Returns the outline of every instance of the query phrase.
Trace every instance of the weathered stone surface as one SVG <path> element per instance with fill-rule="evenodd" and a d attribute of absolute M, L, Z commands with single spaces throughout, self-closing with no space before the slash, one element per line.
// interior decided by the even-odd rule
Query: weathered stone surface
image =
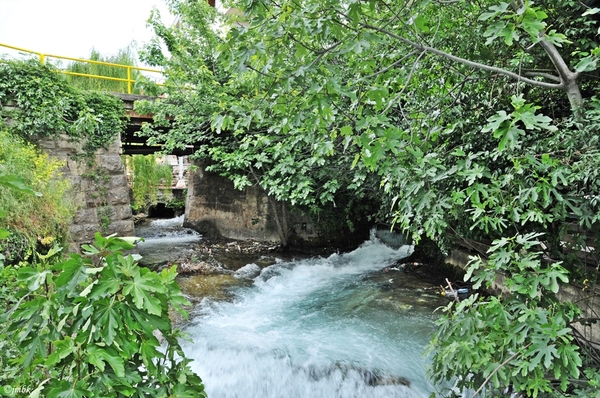
<path fill-rule="evenodd" d="M 62 135 L 61 139 L 55 140 L 54 139 L 55 149 L 56 149 L 60 151 L 80 151 L 82 146 L 72 141 L 71 140 L 67 135 Z"/>
<path fill-rule="evenodd" d="M 189 180 L 184 226 L 195 229 L 206 237 L 222 237 L 232 239 L 247 240 L 251 239 L 274 242 L 280 242 L 275 210 L 266 195 L 258 187 L 249 187 L 242 191 L 235 189 L 232 182 L 215 173 L 207 172 L 204 164 L 197 164 L 198 167 Z M 318 239 L 317 229 L 310 217 L 297 212 L 290 212 L 280 203 L 276 203 L 280 225 L 297 239 L 306 242 Z"/>
<path fill-rule="evenodd" d="M 581 318 L 596 319 L 600 310 L 600 287 L 595 287 L 595 291 L 589 288 L 585 289 L 570 285 L 562 286 L 557 296 L 561 300 L 576 303 L 582 312 Z M 600 350 L 600 323 L 597 322 L 588 324 L 576 323 L 571 326 L 580 333 L 582 338 L 588 341 L 596 350 Z"/>
<path fill-rule="evenodd" d="M 98 220 L 97 214 L 95 208 L 85 208 L 78 211 L 75 215 L 72 221 L 74 225 L 83 224 L 96 223 Z"/>
<path fill-rule="evenodd" d="M 117 221 L 111 222 L 107 229 L 107 234 L 111 234 L 115 233 L 119 236 L 135 236 L 134 230 L 135 232 L 134 226 L 132 220 L 123 220 L 121 221 Z"/>
<path fill-rule="evenodd" d="M 79 224 L 74 224 L 70 225 L 69 230 L 70 239 L 73 240 L 77 237 L 83 236 L 85 232 L 83 225 Z"/>
<path fill-rule="evenodd" d="M 121 186 L 114 186 L 107 192 L 106 199 L 106 203 L 111 206 L 124 205 L 130 205 L 129 193 L 129 189 L 125 180 L 125 185 Z"/>
<path fill-rule="evenodd" d="M 110 216 L 111 220 L 129 220 L 129 219 L 133 220 L 133 216 L 131 208 L 131 206 L 127 205 L 124 205 L 120 206 L 112 206 L 110 209 Z"/>
<path fill-rule="evenodd" d="M 184 218 L 183 226 L 187 228 L 191 228 L 198 232 L 202 235 L 208 238 L 222 238 L 221 233 L 216 225 L 215 221 L 210 219 L 204 218 L 200 220 L 196 220 Z M 187 204 L 186 206 L 186 214 L 187 212 Z"/>
<path fill-rule="evenodd" d="M 39 146 L 52 157 L 64 161 L 63 173 L 70 181 L 72 185 L 70 200 L 78 210 L 73 218 L 70 228 L 70 238 L 69 247 L 73 250 L 79 251 L 81 244 L 92 242 L 96 232 L 107 234 L 116 233 L 121 236 L 130 236 L 134 234 L 134 227 L 129 196 L 129 189 L 124 167 L 120 158 L 121 148 L 120 139 L 97 151 L 92 166 L 88 165 L 89 159 L 85 158 L 74 158 L 73 155 L 82 153 L 81 145 L 70 141 L 67 136 L 63 136 L 58 140 L 43 140 Z M 101 225 L 108 222 L 104 217 L 99 217 L 100 212 L 109 217 L 108 225 Z"/>
<path fill-rule="evenodd" d="M 128 183 L 127 178 L 125 174 L 125 170 L 123 168 L 122 173 L 116 174 L 111 176 L 110 181 L 110 186 L 109 184 L 110 189 L 126 187 L 128 187 Z"/>
<path fill-rule="evenodd" d="M 79 243 L 83 243 L 92 242 L 94 237 L 95 233 L 100 231 L 101 229 L 99 223 L 92 223 L 90 224 L 85 224 L 83 225 L 84 231 L 83 236 L 72 237 Z"/>
<path fill-rule="evenodd" d="M 110 174 L 123 174 L 124 170 L 124 166 L 121 157 L 117 154 L 110 155 L 98 156 L 99 162 L 99 167 L 105 170 Z"/>

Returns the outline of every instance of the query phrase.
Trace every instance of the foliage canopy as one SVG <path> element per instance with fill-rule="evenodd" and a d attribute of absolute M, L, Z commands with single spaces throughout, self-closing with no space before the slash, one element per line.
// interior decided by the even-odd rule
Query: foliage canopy
<path fill-rule="evenodd" d="M 204 144 L 196 154 L 240 188 L 258 183 L 272 198 L 318 211 L 334 204 L 342 192 L 379 202 L 378 220 L 396 224 L 418 241 L 422 235 L 450 245 L 455 239 L 497 240 L 488 260 L 494 271 L 485 273 L 487 282 L 500 272 L 513 272 L 514 293 L 511 300 L 486 301 L 476 296 L 466 304 L 452 305 L 440 319 L 440 331 L 434 340 L 438 354 L 434 358 L 433 377 L 439 381 L 470 370 L 475 376 L 463 379 L 462 386 L 477 389 L 494 374 L 493 387 L 513 384 L 532 396 L 553 391 L 572 391 L 569 379 L 589 376 L 581 373 L 581 360 L 572 340 L 563 333 L 580 315 L 575 308 L 558 304 L 554 285 L 588 275 L 580 250 L 589 245 L 598 247 L 600 212 L 599 153 L 600 99 L 595 97 L 598 91 L 598 11 L 591 3 L 571 0 L 466 1 L 242 0 L 229 3 L 243 12 L 222 17 L 201 1 L 169 0 L 170 7 L 182 19 L 179 29 L 162 26 L 156 16 L 150 19 L 157 36 L 145 49 L 145 61 L 164 67 L 167 78 L 167 99 L 141 105 L 142 111 L 154 113 L 158 124 L 173 124 L 169 136 L 148 128 L 147 135 L 174 148 L 193 143 Z M 520 357 L 509 339 L 491 347 L 472 346 L 478 356 L 468 360 L 463 355 L 464 334 L 484 336 L 498 317 L 507 318 L 505 333 L 514 327 L 513 319 L 530 319 L 522 341 L 532 342 Z M 541 318 L 553 319 L 551 339 L 545 342 L 571 358 L 561 367 L 554 352 L 536 351 L 536 334 L 547 332 L 545 324 L 527 317 L 537 307 Z M 531 271 L 538 280 L 528 293 L 520 291 L 531 281 Z M 499 246 L 506 246 L 508 254 L 497 256 Z M 511 361 L 516 363 L 514 371 L 502 370 Z M 593 252 L 585 261 L 599 264 Z M 483 268 L 477 259 L 472 267 Z"/>

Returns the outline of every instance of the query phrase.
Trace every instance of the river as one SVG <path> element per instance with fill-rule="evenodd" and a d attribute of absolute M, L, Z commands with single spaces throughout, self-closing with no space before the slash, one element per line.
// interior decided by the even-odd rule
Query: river
<path fill-rule="evenodd" d="M 434 329 L 435 309 L 448 302 L 437 294 L 435 284 L 421 275 L 396 271 L 381 272 L 406 256 L 412 247 L 406 246 L 391 248 L 374 237 L 352 252 L 321 257 L 280 260 L 262 269 L 261 274 L 251 281 L 229 285 L 226 299 L 206 297 L 198 301 L 192 311 L 189 323 L 184 328 L 193 341 L 182 343 L 185 354 L 193 360 L 192 369 L 203 378 L 209 398 L 329 398 L 428 397 L 437 389 L 427 380 L 426 370 L 430 360 L 422 354 Z M 189 238 L 187 231 L 182 239 Z"/>

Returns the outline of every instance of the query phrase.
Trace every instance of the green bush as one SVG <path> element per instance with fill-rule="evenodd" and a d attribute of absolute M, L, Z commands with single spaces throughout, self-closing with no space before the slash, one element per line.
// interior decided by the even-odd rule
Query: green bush
<path fill-rule="evenodd" d="M 112 142 L 126 127 L 126 120 L 122 102 L 117 98 L 110 95 L 83 91 L 69 85 L 63 75 L 57 73 L 52 67 L 40 64 L 36 61 L 4 61 L 0 63 L 0 120 L 7 121 L 8 128 L 13 134 L 24 138 L 29 142 L 34 142 L 42 137 L 56 137 L 60 134 L 65 134 L 82 143 L 84 154 L 91 156 L 98 149 Z"/>
<path fill-rule="evenodd" d="M 8 185 L 0 184 L 0 211 L 4 213 L 3 226 L 13 234 L 0 244 L 8 260 L 14 262 L 26 257 L 27 252 L 31 253 L 38 245 L 49 247 L 57 240 L 61 241 L 66 238 L 68 231 L 68 225 L 73 213 L 66 195 L 70 185 L 68 181 L 63 178 L 60 170 L 63 163 L 42 153 L 31 144 L 26 143 L 21 139 L 6 131 L 0 131 L 0 176 L 13 176 L 20 184 L 25 185 L 36 191 L 39 195 L 32 195 L 30 191 L 13 189 Z"/>
<path fill-rule="evenodd" d="M 574 385 L 587 386 L 587 397 L 598 393 L 596 381 L 582 370 L 582 355 L 571 333 L 571 325 L 579 319 L 581 312 L 574 303 L 560 301 L 556 296 L 562 283 L 568 283 L 568 272 L 560 262 L 549 264 L 543 262 L 539 239 L 540 235 L 532 233 L 494 241 L 487 261 L 474 257 L 470 261 L 466 278 L 475 282 L 474 288 L 490 288 L 493 281 L 498 277 L 503 277 L 503 297 L 480 297 L 476 294 L 460 302 L 451 303 L 443 310 L 444 314 L 436 321 L 438 328 L 428 348 L 433 355 L 432 376 L 436 382 L 456 379 L 458 389 L 469 388 L 479 392 L 486 388 L 488 397 L 493 391 L 501 391 L 511 385 L 518 391 L 522 391 L 529 397 L 536 397 L 547 393 L 554 396 L 563 394 Z"/>
<path fill-rule="evenodd" d="M 5 383 L 13 387 L 32 386 L 35 394 L 50 397 L 206 397 L 201 379 L 191 371 L 178 341 L 183 335 L 172 327 L 168 312 L 170 305 L 184 317 L 188 315 L 181 307 L 188 304 L 175 281 L 176 273 L 175 267 L 163 270 L 160 274 L 138 266 L 133 255 L 124 256 L 122 251 L 133 249 L 133 245 L 121 239 L 113 237 L 104 238 L 96 234 L 95 245 L 84 246 L 84 255 L 75 254 L 54 264 L 48 260 L 58 249 L 41 258 L 41 263 L 19 267 L 17 280 L 23 288 L 16 294 L 17 304 L 0 317 L 0 341 L 16 341 L 16 346 L 2 355 L 8 366 L 0 368 Z"/>

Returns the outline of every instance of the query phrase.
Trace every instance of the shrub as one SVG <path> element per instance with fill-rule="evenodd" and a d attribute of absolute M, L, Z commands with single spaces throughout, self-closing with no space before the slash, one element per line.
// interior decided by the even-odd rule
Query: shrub
<path fill-rule="evenodd" d="M 5 215 L 3 222 L 4 227 L 12 232 L 11 236 L 1 244 L 8 260 L 14 262 L 27 256 L 27 251 L 31 252 L 38 244 L 49 248 L 55 240 L 61 241 L 66 238 L 69 222 L 72 216 L 72 208 L 66 200 L 66 194 L 69 187 L 69 182 L 63 178 L 60 171 L 63 163 L 40 152 L 31 144 L 26 143 L 21 139 L 6 131 L 0 131 L 0 176 L 13 176 L 19 179 L 20 183 L 30 187 L 39 194 L 34 196 L 27 191 L 12 189 L 8 186 L 0 184 L 0 209 Z"/>
<path fill-rule="evenodd" d="M 12 386 L 33 386 L 34 394 L 52 397 L 206 397 L 201 379 L 191 371 L 178 341 L 183 335 L 172 327 L 168 312 L 170 305 L 186 318 L 182 305 L 188 304 L 175 281 L 176 273 L 175 267 L 163 270 L 160 274 L 138 266 L 134 255 L 123 256 L 123 251 L 132 249 L 134 245 L 113 236 L 105 238 L 96 233 L 95 245 L 84 246 L 84 255 L 75 254 L 52 265 L 48 258 L 60 251 L 56 249 L 48 256 L 42 257 L 40 263 L 18 268 L 18 281 L 23 287 L 16 295 L 18 302 L 11 310 L 0 316 L 0 340 L 16 340 L 16 347 L 7 367 L 2 369 L 4 382 Z"/>

